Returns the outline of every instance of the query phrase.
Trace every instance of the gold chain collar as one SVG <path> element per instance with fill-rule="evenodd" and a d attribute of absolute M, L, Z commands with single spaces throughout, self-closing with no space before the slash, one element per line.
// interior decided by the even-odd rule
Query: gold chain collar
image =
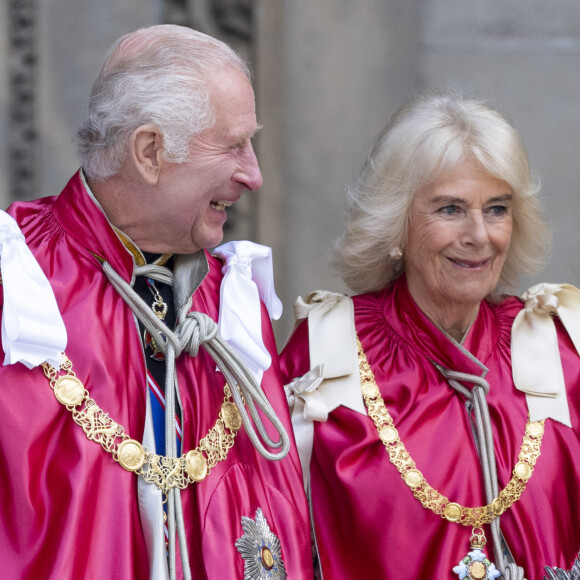
<path fill-rule="evenodd" d="M 544 420 L 526 424 L 521 450 L 511 478 L 506 486 L 490 504 L 478 507 L 466 507 L 451 501 L 429 485 L 404 446 L 378 388 L 375 378 L 359 339 L 357 338 L 362 393 L 369 416 L 373 420 L 381 440 L 384 444 L 390 460 L 400 473 L 403 480 L 423 506 L 448 521 L 478 528 L 484 524 L 488 524 L 508 509 L 521 495 L 533 472 L 534 466 L 540 454 L 540 449 L 544 428 Z"/>
<path fill-rule="evenodd" d="M 238 409 L 231 399 L 231 393 L 228 384 L 224 385 L 224 399 L 216 422 L 196 448 L 175 458 L 155 454 L 125 433 L 124 428 L 104 413 L 90 396 L 88 391 L 72 370 L 72 363 L 64 354 L 59 373 L 49 363 L 43 363 L 43 368 L 58 401 L 70 411 L 75 422 L 80 425 L 88 439 L 99 443 L 124 469 L 141 475 L 145 481 L 155 484 L 166 496 L 170 489 L 175 488 L 183 489 L 191 483 L 202 481 L 217 463 L 226 459 L 229 449 L 233 446 L 235 437 L 242 423 Z"/>

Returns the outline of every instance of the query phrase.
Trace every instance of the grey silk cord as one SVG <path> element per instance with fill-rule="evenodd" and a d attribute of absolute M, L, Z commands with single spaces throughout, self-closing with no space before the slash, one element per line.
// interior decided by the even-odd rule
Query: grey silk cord
<path fill-rule="evenodd" d="M 177 454 L 174 419 L 175 415 L 175 397 L 179 395 L 178 382 L 175 370 L 175 360 L 184 351 L 195 357 L 202 345 L 216 363 L 230 387 L 230 391 L 239 411 L 246 432 L 257 451 L 268 460 L 280 460 L 288 454 L 290 444 L 288 435 L 253 375 L 246 367 L 241 358 L 217 333 L 217 324 L 207 315 L 197 312 L 189 312 L 192 304 L 192 295 L 182 305 L 177 305 L 177 326 L 175 332 L 171 331 L 108 262 L 103 262 L 103 269 L 110 282 L 152 336 L 157 337 L 156 343 L 165 354 L 166 366 L 165 397 L 166 401 L 165 426 L 166 456 L 176 458 Z M 172 487 L 167 494 L 168 508 L 169 550 L 168 562 L 170 579 L 176 578 L 176 533 L 179 542 L 182 565 L 185 580 L 192 580 L 187 549 L 181 497 L 178 489 Z M 147 265 L 135 267 L 134 274 L 138 276 L 146 276 L 173 287 L 173 272 L 161 266 Z M 278 433 L 279 441 L 273 441 L 268 434 L 257 409 L 256 404 Z M 262 439 L 271 449 L 281 449 L 276 453 L 269 451 L 263 444 Z M 168 341 L 160 339 L 161 333 Z M 250 417 L 246 409 L 246 404 L 250 412 Z"/>
<path fill-rule="evenodd" d="M 448 381 L 450 386 L 462 394 L 472 403 L 475 415 L 476 440 L 479 457 L 483 473 L 486 499 L 490 504 L 499 494 L 495 453 L 488 405 L 486 399 L 486 395 L 489 391 L 489 384 L 484 378 L 474 375 L 446 369 L 437 364 L 436 366 Z M 492 538 L 495 558 L 504 580 L 524 580 L 524 569 L 513 563 L 508 563 L 504 557 L 501 538 L 500 517 L 498 516 L 491 523 Z M 474 385 L 471 390 L 466 387 L 458 381 L 468 382 Z"/>

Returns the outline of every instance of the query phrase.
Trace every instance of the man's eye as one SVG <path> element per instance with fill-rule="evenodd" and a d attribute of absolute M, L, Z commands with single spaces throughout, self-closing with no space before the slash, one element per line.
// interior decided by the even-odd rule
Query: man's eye
<path fill-rule="evenodd" d="M 238 143 L 237 143 L 231 147 L 233 149 L 239 151 L 243 151 L 249 142 L 249 139 L 246 139 L 242 141 Z"/>

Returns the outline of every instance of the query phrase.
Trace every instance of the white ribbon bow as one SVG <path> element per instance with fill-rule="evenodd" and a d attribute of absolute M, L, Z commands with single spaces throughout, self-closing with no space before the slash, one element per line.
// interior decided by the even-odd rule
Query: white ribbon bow
<path fill-rule="evenodd" d="M 319 391 L 319 387 L 323 380 L 323 365 L 318 365 L 303 376 L 296 379 L 284 387 L 291 414 L 293 429 L 302 468 L 305 489 L 308 489 L 309 475 L 309 468 L 312 451 L 313 433 L 313 421 L 326 421 L 328 416 L 326 405 Z"/>
<path fill-rule="evenodd" d="M 299 296 L 294 305 L 294 313 L 297 320 L 308 317 L 310 368 L 320 366 L 323 370 L 323 382 L 319 390 L 329 413 L 341 405 L 366 415 L 366 411 L 362 396 L 358 362 L 358 353 L 354 320 L 354 307 L 351 298 L 344 294 L 325 291 L 317 291 L 310 294 L 304 299 Z"/>
<path fill-rule="evenodd" d="M 524 308 L 517 315 L 512 328 L 511 344 L 513 377 L 516 388 L 526 393 L 526 398 L 530 415 L 530 420 L 535 421 L 551 418 L 571 427 L 570 416 L 556 330 L 552 316 L 557 315 L 565 327 L 578 353 L 580 354 L 580 290 L 570 284 L 554 284 L 542 283 L 529 288 L 521 297 L 525 302 Z"/>
<path fill-rule="evenodd" d="M 271 319 L 278 319 L 282 312 L 282 304 L 275 293 L 272 263 L 271 248 L 247 241 L 234 241 L 221 245 L 213 252 L 226 260 L 222 270 L 224 274 L 220 291 L 220 306 L 218 330 L 223 339 L 238 352 L 260 384 L 263 373 L 271 364 L 271 357 L 262 340 L 260 298 L 265 304 Z"/>
<path fill-rule="evenodd" d="M 14 219 L 4 212 L 0 210 L 0 263 L 4 296 L 1 330 L 2 344 L 5 354 L 4 366 L 20 362 L 30 369 L 45 362 L 58 369 L 67 341 L 66 330 L 50 284 L 25 242 L 25 239 Z"/>
<path fill-rule="evenodd" d="M 343 294 L 324 291 L 317 291 L 310 294 L 304 299 L 299 296 L 294 305 L 294 314 L 297 321 L 308 318 L 309 338 L 309 351 L 311 370 L 285 387 L 288 401 L 291 408 L 291 418 L 303 473 L 305 488 L 308 492 L 310 463 L 312 451 L 314 428 L 313 421 L 326 421 L 329 413 L 341 405 L 366 415 L 366 411 L 362 395 L 358 361 L 358 353 L 354 320 L 354 308 L 351 298 Z"/>

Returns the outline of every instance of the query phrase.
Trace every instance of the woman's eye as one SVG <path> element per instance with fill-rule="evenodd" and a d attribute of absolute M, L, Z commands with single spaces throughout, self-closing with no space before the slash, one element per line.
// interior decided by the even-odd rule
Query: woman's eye
<path fill-rule="evenodd" d="M 508 213 L 508 207 L 503 205 L 494 205 L 489 208 L 488 211 L 491 215 L 496 216 L 500 216 L 504 215 Z"/>
<path fill-rule="evenodd" d="M 439 212 L 444 214 L 445 215 L 454 215 L 459 212 L 459 207 L 455 205 L 448 205 L 450 206 L 445 206 L 439 209 Z"/>

